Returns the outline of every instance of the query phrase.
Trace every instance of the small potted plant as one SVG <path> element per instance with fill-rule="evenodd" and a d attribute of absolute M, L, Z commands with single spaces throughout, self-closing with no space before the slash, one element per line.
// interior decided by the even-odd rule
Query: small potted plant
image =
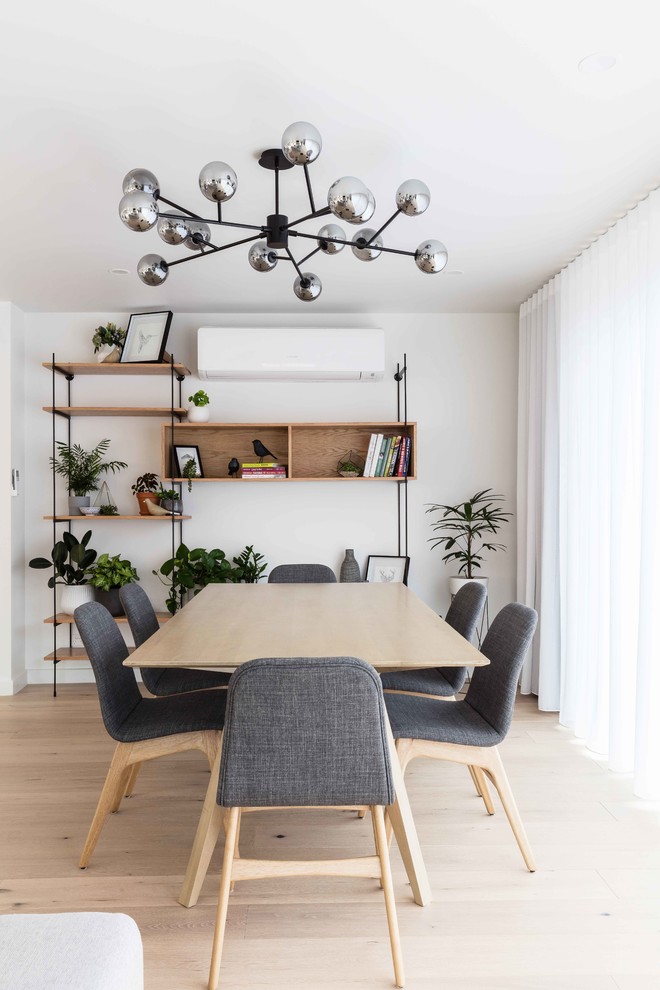
<path fill-rule="evenodd" d="M 180 515 L 183 511 L 183 503 L 180 493 L 174 489 L 165 489 L 161 486 L 156 493 L 160 501 L 160 505 L 169 512 Z"/>
<path fill-rule="evenodd" d="M 188 401 L 192 403 L 187 412 L 187 418 L 189 422 L 200 423 L 208 422 L 210 417 L 210 411 L 208 407 L 210 400 L 206 392 L 201 389 L 188 397 Z"/>
<path fill-rule="evenodd" d="M 126 333 L 121 327 L 117 327 L 114 323 L 108 322 L 105 327 L 101 326 L 97 327 L 93 334 L 92 341 L 94 345 L 94 352 L 97 356 L 97 362 L 102 363 L 115 363 L 119 361 L 125 338 Z"/>
<path fill-rule="evenodd" d="M 146 473 L 137 478 L 135 483 L 131 487 L 132 492 L 135 494 L 138 501 L 140 515 L 149 515 L 149 511 L 145 502 L 152 502 L 157 505 L 159 504 L 159 498 L 157 492 L 159 486 L 158 481 L 158 476 L 153 473 Z"/>
<path fill-rule="evenodd" d="M 105 552 L 99 556 L 94 564 L 87 571 L 89 582 L 96 590 L 96 600 L 103 604 L 113 616 L 123 615 L 123 610 L 119 596 L 119 589 L 126 584 L 139 580 L 137 572 L 130 561 L 122 559 L 120 555 L 111 556 Z"/>
<path fill-rule="evenodd" d="M 79 514 L 79 508 L 90 506 L 90 493 L 98 490 L 101 475 L 110 471 L 115 472 L 128 466 L 123 461 L 103 461 L 111 441 L 105 438 L 92 451 L 86 451 L 79 445 L 70 445 L 63 442 L 57 442 L 58 457 L 50 459 L 54 472 L 66 478 L 69 490 L 69 515 Z"/>
<path fill-rule="evenodd" d="M 187 459 L 182 471 L 182 476 L 188 480 L 188 491 L 192 493 L 192 485 L 191 481 L 198 476 L 197 463 L 193 457 Z"/>
<path fill-rule="evenodd" d="M 66 614 L 73 614 L 78 606 L 94 599 L 94 589 L 88 582 L 87 570 L 91 567 L 96 558 L 96 551 L 87 547 L 93 533 L 89 529 L 79 542 L 71 532 L 64 532 L 61 540 L 56 542 L 51 552 L 51 560 L 39 556 L 29 561 L 29 566 L 36 569 L 49 569 L 53 571 L 48 581 L 48 587 L 52 589 L 57 585 L 63 585 L 59 609 Z"/>
<path fill-rule="evenodd" d="M 433 504 L 427 509 L 427 513 L 442 512 L 440 518 L 431 525 L 437 535 L 429 539 L 433 548 L 440 546 L 445 552 L 443 562 L 455 561 L 460 562 L 458 576 L 450 577 L 450 591 L 453 596 L 464 583 L 474 580 L 487 586 L 489 578 L 478 576 L 476 572 L 481 568 L 483 561 L 483 551 L 495 551 L 507 549 L 504 544 L 490 541 L 490 537 L 497 534 L 502 524 L 508 522 L 511 513 L 504 511 L 499 504 L 505 500 L 502 495 L 492 494 L 492 488 L 476 492 L 468 501 L 455 505 Z"/>
<path fill-rule="evenodd" d="M 363 475 L 365 463 L 365 458 L 352 450 L 345 453 L 337 464 L 337 471 L 340 476 L 347 478 L 357 478 Z"/>

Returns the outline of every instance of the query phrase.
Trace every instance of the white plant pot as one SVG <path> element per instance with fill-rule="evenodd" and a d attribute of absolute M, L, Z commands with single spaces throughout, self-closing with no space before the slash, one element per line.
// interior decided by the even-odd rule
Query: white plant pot
<path fill-rule="evenodd" d="M 488 577 L 477 577 L 469 578 L 454 576 L 449 579 L 449 587 L 452 597 L 466 584 L 472 582 L 482 584 L 488 591 Z"/>
<path fill-rule="evenodd" d="M 96 359 L 98 363 L 115 363 L 119 361 L 120 357 L 120 349 L 113 345 L 102 345 L 98 352 L 96 354 Z"/>
<path fill-rule="evenodd" d="M 210 410 L 209 405 L 199 407 L 194 405 L 189 407 L 187 413 L 187 421 L 195 423 L 204 423 L 209 421 L 210 417 Z"/>
<path fill-rule="evenodd" d="M 82 584 L 80 585 L 65 585 L 62 589 L 60 604 L 60 609 L 64 614 L 73 615 L 77 607 L 81 605 L 95 600 L 94 586 L 87 584 Z"/>

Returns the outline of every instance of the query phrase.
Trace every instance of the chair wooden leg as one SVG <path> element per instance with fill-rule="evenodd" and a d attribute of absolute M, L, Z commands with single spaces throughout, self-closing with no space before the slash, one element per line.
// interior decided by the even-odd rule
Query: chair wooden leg
<path fill-rule="evenodd" d="M 366 811 L 364 809 L 358 811 L 357 814 L 358 819 L 364 819 L 366 815 Z"/>
<path fill-rule="evenodd" d="M 138 774 L 142 764 L 140 763 L 134 763 L 131 768 L 131 772 L 125 793 L 125 797 L 129 798 L 133 794 Z"/>
<path fill-rule="evenodd" d="M 470 766 L 469 769 L 473 777 L 477 791 L 484 803 L 487 812 L 490 816 L 495 814 L 495 808 L 493 804 L 485 774 L 483 770 L 478 766 Z"/>
<path fill-rule="evenodd" d="M 120 784 L 117 789 L 114 801 L 111 810 L 111 814 L 116 814 L 119 810 L 124 797 L 128 788 L 132 773 L 132 767 L 129 766 L 124 770 Z"/>
<path fill-rule="evenodd" d="M 107 816 L 121 799 L 126 783 L 126 770 L 132 746 L 128 744 L 119 743 L 114 753 L 79 862 L 80 869 L 85 869 L 88 865 L 92 854 L 102 830 Z"/>
<path fill-rule="evenodd" d="M 530 872 L 535 872 L 536 868 L 532 852 L 498 749 L 494 746 L 489 752 L 490 757 L 488 765 L 482 767 L 485 772 L 492 781 L 497 790 L 509 822 L 526 865 Z"/>
<path fill-rule="evenodd" d="M 217 913 L 208 985 L 208 990 L 216 990 L 218 983 L 230 891 L 232 867 L 237 838 L 240 819 L 240 808 L 231 808 L 228 821 Z"/>
<path fill-rule="evenodd" d="M 405 983 L 404 969 L 392 879 L 387 838 L 385 829 L 384 810 L 381 806 L 372 806 L 371 812 L 374 829 L 376 851 L 379 857 L 381 872 L 381 885 L 384 893 L 396 986 L 402 988 Z"/>
<path fill-rule="evenodd" d="M 239 840 L 240 842 L 240 828 L 242 816 L 239 816 L 239 820 L 236 832 L 233 861 L 240 859 Z M 225 841 L 228 841 L 227 837 L 229 829 L 230 810 L 227 810 L 223 817 L 223 826 L 225 834 Z M 230 887 L 230 893 L 234 892 L 236 884 L 236 880 L 232 880 Z"/>

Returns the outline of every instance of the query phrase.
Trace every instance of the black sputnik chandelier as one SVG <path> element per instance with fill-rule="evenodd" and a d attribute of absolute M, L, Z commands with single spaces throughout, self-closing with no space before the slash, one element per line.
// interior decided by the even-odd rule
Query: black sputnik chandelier
<path fill-rule="evenodd" d="M 282 261 L 291 262 L 297 274 L 293 287 L 297 299 L 308 302 L 318 299 L 323 284 L 315 273 L 302 270 L 305 263 L 318 252 L 328 255 L 338 254 L 348 244 L 359 261 L 372 262 L 383 252 L 413 257 L 419 270 L 425 273 L 439 273 L 447 265 L 447 248 L 439 240 L 425 239 L 413 252 L 384 246 L 381 234 L 399 215 L 416 216 L 425 212 L 430 202 L 430 190 L 421 180 L 404 180 L 395 193 L 396 210 L 379 229 L 363 226 L 349 241 L 342 227 L 335 223 L 326 223 L 315 235 L 295 228 L 307 221 L 331 215 L 349 224 L 360 225 L 368 223 L 376 210 L 375 197 L 362 181 L 352 176 L 340 177 L 329 188 L 326 207 L 316 208 L 308 167 L 320 155 L 322 144 L 320 133 L 313 125 L 299 120 L 284 130 L 281 148 L 265 150 L 258 161 L 261 166 L 274 172 L 274 211 L 262 225 L 239 223 L 223 219 L 222 208 L 236 193 L 238 184 L 236 173 L 228 164 L 218 161 L 209 162 L 199 173 L 199 186 L 202 194 L 217 206 L 217 218 L 205 218 L 165 198 L 155 174 L 143 168 L 134 169 L 125 176 L 119 214 L 123 223 L 132 231 L 143 232 L 156 226 L 159 236 L 169 245 L 183 245 L 195 254 L 168 262 L 160 254 L 150 253 L 142 257 L 137 266 L 138 277 L 148 286 L 163 285 L 173 266 L 251 242 L 247 260 L 257 272 L 270 272 Z M 311 212 L 291 222 L 280 210 L 279 173 L 295 166 L 303 167 Z M 256 233 L 226 244 L 216 244 L 212 238 L 211 226 L 245 229 Z M 314 249 L 297 261 L 288 245 L 292 237 L 315 241 Z M 161 209 L 164 203 L 172 212 Z"/>

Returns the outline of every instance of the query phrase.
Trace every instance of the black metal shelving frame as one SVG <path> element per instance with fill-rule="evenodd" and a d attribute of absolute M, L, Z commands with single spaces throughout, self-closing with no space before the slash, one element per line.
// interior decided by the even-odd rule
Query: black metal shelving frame
<path fill-rule="evenodd" d="M 55 353 L 53 351 L 51 365 L 52 424 L 51 443 L 52 459 L 56 458 L 57 431 L 56 426 L 58 418 L 65 420 L 67 427 L 67 444 L 71 445 L 71 415 L 56 405 L 56 383 L 58 374 L 66 380 L 66 408 L 72 408 L 72 382 L 75 377 L 66 367 L 57 364 Z M 170 461 L 174 464 L 174 423 L 177 418 L 175 398 L 178 383 L 178 408 L 182 403 L 182 384 L 186 376 L 177 371 L 174 355 L 169 355 L 170 371 L 170 415 L 172 446 Z M 53 564 L 53 660 L 53 697 L 57 697 L 57 664 L 63 661 L 57 657 L 58 643 L 58 626 L 68 624 L 69 634 L 69 649 L 73 649 L 73 623 L 61 623 L 57 621 L 57 587 L 55 580 L 57 575 Z M 58 517 L 56 509 L 56 474 L 52 468 L 52 541 L 54 546 L 57 541 L 57 526 L 64 524 L 67 532 L 71 533 L 71 524 L 74 520 Z M 183 541 L 183 516 L 172 513 L 171 518 L 171 539 L 172 557 L 175 553 L 177 525 L 179 534 L 179 542 Z M 180 494 L 182 485 L 173 478 L 169 479 L 173 489 L 177 486 Z M 81 514 L 81 521 L 87 518 Z"/>
<path fill-rule="evenodd" d="M 408 471 L 406 476 L 397 481 L 397 534 L 398 556 L 408 556 Z M 397 384 L 397 422 L 402 422 L 406 428 L 408 424 L 407 399 L 407 355 L 404 351 L 403 358 L 403 363 L 397 362 L 397 368 L 394 378 Z M 416 457 L 416 452 L 411 451 L 410 463 L 412 463 L 413 453 Z M 401 408 L 403 404 L 403 421 L 401 417 Z"/>

